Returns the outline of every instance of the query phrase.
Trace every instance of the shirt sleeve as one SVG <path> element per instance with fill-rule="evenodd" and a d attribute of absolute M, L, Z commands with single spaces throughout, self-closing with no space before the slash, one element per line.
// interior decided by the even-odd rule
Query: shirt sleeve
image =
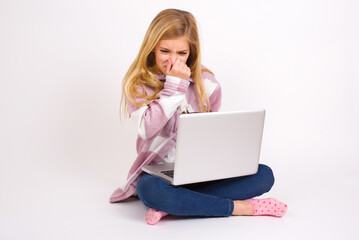
<path fill-rule="evenodd" d="M 170 76 L 166 76 L 166 80 L 164 83 L 164 88 L 160 93 L 158 98 L 147 105 L 139 108 L 135 107 L 130 101 L 128 104 L 128 109 L 138 128 L 138 132 L 141 138 L 148 140 L 156 136 L 161 131 L 168 121 L 173 115 L 177 109 L 184 100 L 186 96 L 186 92 L 189 85 L 189 81 L 181 79 L 176 77 Z M 142 101 L 145 99 L 136 99 Z"/>
<path fill-rule="evenodd" d="M 210 104 L 210 111 L 213 112 L 217 112 L 219 111 L 221 107 L 221 103 L 222 93 L 220 85 L 218 85 L 214 92 L 212 94 L 209 98 Z"/>
<path fill-rule="evenodd" d="M 222 91 L 221 86 L 212 73 L 206 72 L 204 73 L 203 74 L 203 79 L 208 98 L 209 98 L 210 104 L 210 111 L 212 112 L 216 112 L 220 110 L 222 102 Z"/>

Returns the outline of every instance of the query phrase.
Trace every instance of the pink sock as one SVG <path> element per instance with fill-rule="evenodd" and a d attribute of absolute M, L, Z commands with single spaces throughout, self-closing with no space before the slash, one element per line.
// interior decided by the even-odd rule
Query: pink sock
<path fill-rule="evenodd" d="M 264 199 L 252 199 L 244 200 L 250 203 L 253 207 L 254 211 L 254 215 L 268 215 L 280 217 L 284 216 L 287 211 L 287 205 L 273 198 L 268 198 Z"/>
<path fill-rule="evenodd" d="M 157 223 L 161 218 L 168 215 L 168 213 L 152 209 L 153 208 L 149 208 L 145 215 L 145 219 L 148 224 L 153 225 Z"/>

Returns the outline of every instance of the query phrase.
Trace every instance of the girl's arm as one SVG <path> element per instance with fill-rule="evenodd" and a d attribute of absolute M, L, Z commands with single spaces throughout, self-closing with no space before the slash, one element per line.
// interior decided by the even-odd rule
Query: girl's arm
<path fill-rule="evenodd" d="M 222 93 L 221 86 L 213 74 L 208 72 L 204 72 L 203 75 L 204 82 L 208 97 L 209 97 L 210 107 L 210 111 L 213 112 L 217 112 L 220 110 L 222 101 Z"/>
<path fill-rule="evenodd" d="M 214 91 L 210 96 L 209 98 L 210 104 L 210 111 L 213 112 L 218 112 L 220 110 L 221 104 L 221 98 L 222 94 L 220 85 L 218 85 Z"/>
<path fill-rule="evenodd" d="M 164 127 L 170 118 L 171 118 L 186 96 L 186 92 L 190 82 L 186 80 L 180 78 L 167 75 L 163 90 L 159 93 L 159 98 L 153 101 L 149 104 L 145 106 L 139 108 L 135 107 L 132 103 L 128 101 L 128 108 L 132 118 L 136 121 L 138 127 L 138 131 L 141 138 L 149 140 L 156 136 Z M 136 99 L 140 101 L 142 99 Z"/>

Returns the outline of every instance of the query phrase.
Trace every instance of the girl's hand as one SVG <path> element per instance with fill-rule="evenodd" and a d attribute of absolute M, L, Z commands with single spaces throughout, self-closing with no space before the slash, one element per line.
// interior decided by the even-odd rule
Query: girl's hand
<path fill-rule="evenodd" d="M 165 75 L 168 75 L 181 78 L 182 79 L 187 80 L 189 79 L 191 75 L 191 71 L 189 67 L 183 62 L 178 59 L 176 59 L 172 66 L 171 58 L 170 60 L 169 58 L 168 63 L 166 69 Z"/>

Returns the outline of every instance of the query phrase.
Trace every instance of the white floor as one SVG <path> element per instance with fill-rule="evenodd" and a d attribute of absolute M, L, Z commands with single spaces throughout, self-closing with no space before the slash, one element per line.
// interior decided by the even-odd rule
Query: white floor
<path fill-rule="evenodd" d="M 343 177 L 324 175 L 316 178 L 314 174 L 305 174 L 301 179 L 294 174 L 284 174 L 280 172 L 276 175 L 276 183 L 272 190 L 263 197 L 272 196 L 284 201 L 289 205 L 288 214 L 284 218 L 266 217 L 193 218 L 167 217 L 154 226 L 147 225 L 144 220 L 146 208 L 139 200 L 130 200 L 122 203 L 110 204 L 107 199 L 115 187 L 116 182 L 101 171 L 80 171 L 72 166 L 66 165 L 39 164 L 24 161 L 21 165 L 13 163 L 2 164 L 9 169 L 1 174 L 0 225 L 0 239 L 121 239 L 125 236 L 133 235 L 134 239 L 169 239 L 188 239 L 200 237 L 204 239 L 217 239 L 221 237 L 235 237 L 239 239 L 358 239 L 359 233 L 358 227 L 359 177 L 354 175 Z"/>

